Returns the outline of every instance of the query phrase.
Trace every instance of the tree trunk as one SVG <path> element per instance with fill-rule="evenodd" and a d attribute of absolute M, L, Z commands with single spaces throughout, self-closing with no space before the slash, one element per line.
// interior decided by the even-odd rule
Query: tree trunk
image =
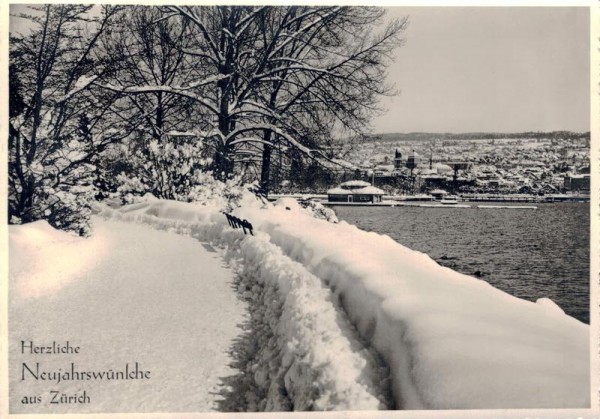
<path fill-rule="evenodd" d="M 268 196 L 269 191 L 270 187 L 270 170 L 271 166 L 272 146 L 266 143 L 271 141 L 272 131 L 265 131 L 264 136 L 265 143 L 263 147 L 262 156 L 261 176 L 260 181 L 260 192 L 266 196 Z"/>
<path fill-rule="evenodd" d="M 231 90 L 230 81 L 226 79 L 218 81 L 217 85 L 220 92 L 218 123 L 219 130 L 223 136 L 227 136 L 231 131 L 235 129 L 235 118 L 232 118 L 229 113 L 229 101 Z M 232 157 L 233 155 L 233 148 L 228 144 L 219 142 L 216 148 L 213 164 L 213 176 L 219 180 L 224 181 L 233 173 L 234 165 Z M 232 70 L 229 65 L 224 64 L 219 69 L 220 73 L 226 75 L 230 74 Z"/>
<path fill-rule="evenodd" d="M 232 157 L 233 153 L 232 147 L 226 144 L 219 144 L 216 149 L 212 166 L 213 166 L 213 176 L 219 180 L 224 181 L 228 179 L 233 172 L 234 165 Z"/>

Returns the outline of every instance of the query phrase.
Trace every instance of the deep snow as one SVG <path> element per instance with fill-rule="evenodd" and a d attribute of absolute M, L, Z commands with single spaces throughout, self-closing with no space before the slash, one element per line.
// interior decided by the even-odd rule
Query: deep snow
<path fill-rule="evenodd" d="M 10 300 L 9 304 L 10 340 L 10 412 L 101 412 L 204 411 L 217 409 L 227 389 L 222 386 L 224 379 L 238 372 L 228 366 L 233 361 L 228 351 L 241 331 L 239 325 L 245 321 L 245 306 L 233 289 L 234 273 L 225 266 L 219 251 L 194 239 L 134 224 L 95 219 L 92 238 L 84 239 L 55 230 L 43 221 L 10 228 Z M 46 370 L 67 369 L 73 361 L 79 370 L 116 370 L 138 362 L 143 369 L 152 372 L 148 381 L 105 381 L 37 382 L 31 378 L 21 381 L 21 362 L 34 366 L 37 361 Z M 78 355 L 21 355 L 20 340 L 43 344 L 67 341 L 82 348 Z M 86 390 L 92 401 L 86 405 L 47 405 L 50 389 L 71 393 Z M 21 403 L 23 396 L 43 396 L 44 404 L 27 406 Z"/>
<path fill-rule="evenodd" d="M 123 207 L 117 212 L 104 207 L 100 213 L 105 217 L 148 224 L 162 230 L 174 231 L 203 240 L 210 240 L 213 245 L 225 247 L 230 264 L 236 266 L 241 280 L 238 286 L 239 293 L 251 306 L 250 334 L 245 340 L 245 347 L 235 352 L 243 352 L 238 366 L 246 372 L 239 383 L 234 383 L 241 401 L 234 409 L 279 411 L 285 410 L 371 410 L 390 407 L 388 374 L 375 354 L 364 346 L 327 287 L 300 264 L 292 260 L 270 243 L 267 235 L 245 236 L 242 231 L 229 228 L 225 216 L 213 208 L 171 201 L 153 201 Z M 250 198 L 245 205 L 256 203 L 255 198 Z M 302 210 L 308 214 L 312 210 Z"/>
<path fill-rule="evenodd" d="M 247 236 L 231 230 L 222 215 L 210 208 L 166 201 L 141 204 L 131 210 L 126 208 L 111 215 L 151 224 L 158 228 L 171 229 L 225 246 L 239 255 L 240 261 L 262 270 L 277 247 L 283 257 L 298 262 L 333 293 L 335 305 L 341 306 L 361 338 L 384 359 L 390 369 L 395 407 L 404 409 L 539 408 L 590 407 L 589 348 L 589 327 L 564 313 L 555 304 L 541 296 L 538 304 L 515 298 L 479 280 L 440 266 L 428 256 L 403 247 L 388 237 L 362 231 L 344 222 L 335 224 L 314 218 L 291 200 L 273 206 L 249 199 L 234 214 L 253 223 L 257 236 Z M 271 273 L 263 272 L 261 281 L 278 281 L 275 268 Z M 312 305 L 320 306 L 326 298 L 310 299 Z M 365 376 L 356 369 L 354 375 Z"/>
<path fill-rule="evenodd" d="M 359 331 L 389 363 L 394 384 L 394 397 L 398 407 L 410 409 L 485 408 L 558 408 L 590 406 L 589 347 L 589 326 L 565 314 L 546 298 L 536 304 L 513 297 L 482 281 L 440 266 L 427 255 L 407 249 L 386 236 L 366 232 L 346 223 L 334 224 L 312 219 L 298 210 L 283 210 L 280 206 L 269 210 L 246 206 L 235 214 L 251 221 L 257 230 L 267 232 L 271 241 L 282 249 L 283 253 L 300 262 L 333 289 Z"/>
<path fill-rule="evenodd" d="M 240 404 L 225 407 L 244 410 L 425 409 L 590 407 L 589 327 L 566 314 L 550 300 L 541 296 L 537 304 L 510 296 L 477 279 L 441 267 L 428 256 L 403 247 L 386 236 L 365 232 L 344 222 L 334 223 L 314 218 L 314 211 L 327 218 L 318 208 L 301 208 L 295 201 L 283 199 L 274 206 L 246 195 L 233 214 L 254 224 L 254 237 L 232 229 L 216 207 L 169 201 L 150 200 L 115 210 L 98 206 L 100 216 L 115 221 L 135 222 L 183 235 L 221 249 L 238 276 L 234 286 L 250 308 L 244 331 L 233 344 L 237 377 L 229 382 Z M 139 299 L 151 299 L 157 306 L 168 305 L 170 289 L 151 287 Z M 64 284 L 65 292 L 86 281 L 69 281 L 68 275 L 55 283 Z M 195 308 L 185 308 L 186 321 L 198 318 Z M 172 362 L 194 363 L 177 352 Z M 108 333 L 122 333 L 122 326 L 113 324 Z M 157 330 L 156 337 L 171 336 L 169 331 Z M 121 289 L 115 289 L 112 298 L 123 298 Z M 231 302 L 219 302 L 219 310 L 226 310 Z M 160 255 L 156 259 L 177 259 L 176 255 Z M 138 316 L 138 326 L 149 322 Z M 96 246 L 112 249 L 111 242 Z M 231 314 L 221 312 L 219 319 L 225 319 Z M 182 297 L 185 306 L 194 304 Z M 104 237 L 96 233 L 92 241 Z M 84 263 L 80 272 L 90 268 Z"/>

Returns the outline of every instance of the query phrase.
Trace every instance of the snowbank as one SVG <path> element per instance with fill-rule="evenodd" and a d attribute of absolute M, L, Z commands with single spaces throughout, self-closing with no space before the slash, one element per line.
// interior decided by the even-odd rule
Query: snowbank
<path fill-rule="evenodd" d="M 18 243 L 19 247 L 11 247 L 9 280 L 11 293 L 20 280 L 28 278 L 27 272 L 15 278 L 12 272 L 22 258 L 37 265 L 35 271 L 43 279 L 53 279 L 57 268 L 51 264 L 39 264 L 40 254 L 48 262 L 80 265 L 93 259 L 98 263 L 70 276 L 68 284 L 52 293 L 25 300 L 14 298 L 9 307 L 10 329 L 8 353 L 11 361 L 8 375 L 10 411 L 14 414 L 70 414 L 74 417 L 83 417 L 83 413 L 136 412 L 194 412 L 220 409 L 229 400 L 226 383 L 240 373 L 233 365 L 232 346 L 242 331 L 247 305 L 240 300 L 233 288 L 235 273 L 225 267 L 217 250 L 192 238 L 160 231 L 144 225 L 102 220 L 93 217 L 94 235 L 85 240 L 53 229 L 43 222 L 10 227 L 11 246 Z M 59 382 L 22 376 L 21 363 L 34 364 L 39 361 L 43 371 L 67 371 L 73 361 L 77 371 L 116 371 L 127 365 L 139 364 L 141 370 L 150 371 L 150 380 L 64 380 Z M 79 346 L 81 350 L 74 356 L 36 356 L 22 351 L 21 340 L 33 340 L 37 345 L 70 342 L 72 347 Z M 47 404 L 54 390 L 71 395 L 85 390 L 90 398 L 90 403 Z M 23 396 L 41 396 L 43 403 L 23 404 Z M 99 242 L 108 243 L 101 258 L 96 258 Z"/>
<path fill-rule="evenodd" d="M 280 247 L 285 254 L 300 262 L 332 288 L 361 334 L 382 354 L 390 366 L 394 383 L 394 397 L 398 407 L 410 409 L 465 408 L 537 408 L 590 407 L 589 352 L 589 327 L 548 304 L 546 299 L 537 304 L 513 297 L 491 286 L 487 283 L 440 266 L 427 255 L 409 250 L 388 237 L 362 231 L 346 223 L 334 225 L 276 208 L 266 211 L 248 207 L 237 214 L 252 221 L 256 229 L 269 233 L 272 242 Z"/>
<path fill-rule="evenodd" d="M 250 356 L 246 363 L 246 370 L 253 378 L 252 386 L 241 386 L 241 404 L 247 411 L 318 410 L 373 410 L 387 407 L 387 371 L 355 335 L 353 327 L 342 315 L 330 292 L 317 277 L 308 272 L 302 265 L 285 256 L 278 247 L 270 243 L 267 235 L 259 233 L 254 236 L 245 236 L 242 231 L 229 229 L 224 215 L 207 206 L 162 201 L 140 203 L 124 207 L 118 211 L 97 208 L 102 217 L 139 222 L 161 229 L 188 235 L 226 248 L 234 266 L 239 265 L 240 282 L 238 288 L 243 298 L 250 303 L 252 330 Z M 307 211 L 295 205 L 294 211 Z"/>
<path fill-rule="evenodd" d="M 52 227 L 45 221 L 38 221 L 23 225 L 14 225 L 9 227 L 9 247 L 11 254 L 11 275 L 15 277 L 14 287 L 11 287 L 11 300 L 25 300 L 31 298 L 35 298 L 54 293 L 66 284 L 91 269 L 101 260 L 106 251 L 108 243 L 102 237 L 96 237 L 85 239 L 73 234 L 57 230 Z"/>
<path fill-rule="evenodd" d="M 257 324 L 252 337 L 259 349 L 256 362 L 250 367 L 264 400 L 255 410 L 279 411 L 286 410 L 373 410 L 385 407 L 384 398 L 378 384 L 385 379 L 386 372 L 379 368 L 369 351 L 357 340 L 352 331 L 352 327 L 336 308 L 331 292 L 322 286 L 321 281 L 299 264 L 284 256 L 278 248 L 269 242 L 265 235 L 260 235 L 256 238 L 242 241 L 239 251 L 243 256 L 240 289 L 245 297 L 252 302 L 252 318 Z"/>
<path fill-rule="evenodd" d="M 215 241 L 237 253 L 245 270 L 256 270 L 256 281 L 277 281 L 279 301 L 296 298 L 290 287 L 308 286 L 312 293 L 294 303 L 293 316 L 280 312 L 285 329 L 272 327 L 282 340 L 309 336 L 297 354 L 307 354 L 298 358 L 332 356 L 329 362 L 306 361 L 313 369 L 323 368 L 323 377 L 333 374 L 329 384 L 321 384 L 320 394 L 329 393 L 352 400 L 354 390 L 342 390 L 341 383 L 360 383 L 365 374 L 349 359 L 364 349 L 341 353 L 337 344 L 318 346 L 316 341 L 329 341 L 319 329 L 326 308 L 341 306 L 363 339 L 382 356 L 390 369 L 395 407 L 404 409 L 537 408 L 590 407 L 589 350 L 589 327 L 565 314 L 546 299 L 536 304 L 510 296 L 484 282 L 440 266 L 426 255 L 405 248 L 388 237 L 362 231 L 346 223 L 333 224 L 313 218 L 293 205 L 268 206 L 248 205 L 235 211 L 233 215 L 250 220 L 258 236 L 246 236 L 229 228 L 224 217 L 209 208 L 163 201 L 158 203 L 148 203 L 134 210 L 122 209 L 119 216 Z M 304 271 L 297 279 L 275 261 L 295 260 Z M 342 328 L 337 327 L 336 339 L 347 339 Z M 280 367 L 288 367 L 281 356 L 281 364 L 272 372 L 279 377 Z M 317 404 L 314 408 L 329 408 L 339 402 Z M 342 374 L 353 374 L 354 378 L 345 381 Z M 375 408 L 371 401 L 360 406 Z M 328 288 L 321 294 L 317 291 L 322 285 Z"/>

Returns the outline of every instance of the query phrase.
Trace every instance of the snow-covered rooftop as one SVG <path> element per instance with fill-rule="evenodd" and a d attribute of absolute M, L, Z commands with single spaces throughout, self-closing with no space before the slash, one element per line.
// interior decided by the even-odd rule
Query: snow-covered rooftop
<path fill-rule="evenodd" d="M 328 195 L 346 195 L 352 193 L 352 191 L 344 189 L 341 188 L 341 187 L 338 187 L 330 189 L 327 192 Z"/>
<path fill-rule="evenodd" d="M 439 189 L 435 189 L 431 191 L 430 190 L 430 194 L 435 195 L 447 195 L 448 193 L 447 191 Z"/>
<path fill-rule="evenodd" d="M 357 180 L 350 180 L 340 184 L 340 187 L 345 188 L 345 187 L 349 188 L 358 187 L 362 187 L 371 186 L 371 184 L 365 181 Z"/>
<path fill-rule="evenodd" d="M 351 181 L 354 182 L 361 182 L 367 186 L 360 187 L 346 188 L 342 187 L 346 184 L 343 184 L 338 187 L 330 189 L 327 192 L 328 195 L 348 195 L 352 194 L 359 195 L 383 195 L 384 191 L 378 188 L 373 186 L 366 182 L 358 181 Z"/>

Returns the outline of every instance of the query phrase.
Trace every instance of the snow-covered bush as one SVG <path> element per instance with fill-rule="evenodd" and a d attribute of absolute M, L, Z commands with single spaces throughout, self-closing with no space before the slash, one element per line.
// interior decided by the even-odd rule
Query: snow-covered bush
<path fill-rule="evenodd" d="M 108 62 L 94 62 L 99 35 L 111 25 L 116 9 L 111 6 L 102 7 L 100 13 L 91 18 L 89 12 L 92 6 L 72 5 L 30 6 L 34 14 L 21 16 L 31 21 L 31 30 L 25 35 L 17 34 L 11 41 L 11 87 L 10 98 L 8 210 L 10 223 L 26 223 L 46 218 L 54 227 L 85 235 L 88 231 L 89 203 L 94 195 L 94 175 L 97 155 L 107 144 L 117 139 L 103 130 L 104 107 L 112 100 L 112 95 L 97 95 L 91 92 L 91 84 L 97 78 L 91 73 L 103 70 Z"/>
<path fill-rule="evenodd" d="M 326 207 L 321 203 L 317 201 L 311 200 L 304 200 L 299 202 L 302 207 L 310 210 L 312 214 L 315 218 L 327 220 L 328 222 L 337 223 L 338 219 L 334 211 Z"/>
<path fill-rule="evenodd" d="M 284 197 L 278 199 L 275 203 L 275 207 L 280 207 L 290 211 L 301 212 L 309 215 L 317 219 L 322 219 L 332 223 L 337 223 L 338 219 L 333 210 L 326 208 L 319 202 L 311 200 L 301 200 L 299 201 L 294 198 L 288 197 Z"/>
<path fill-rule="evenodd" d="M 116 144 L 103 154 L 104 178 L 103 184 L 111 186 L 105 192 L 105 197 L 118 197 L 125 203 L 132 203 L 149 193 L 160 199 L 168 199 L 214 206 L 228 212 L 240 206 L 244 194 L 250 189 L 257 189 L 255 184 L 243 185 L 241 176 L 230 177 L 224 181 L 217 180 L 209 169 L 212 160 L 206 157 L 206 150 L 202 142 L 192 138 L 163 136 L 160 140 L 153 139 L 148 142 L 142 138 L 130 139 L 121 144 Z"/>
<path fill-rule="evenodd" d="M 75 133 L 65 133 L 58 139 L 51 138 L 52 134 L 46 131 L 47 127 L 39 126 L 37 137 L 40 142 L 30 164 L 21 154 L 24 150 L 12 140 L 9 155 L 9 167 L 13 170 L 8 195 L 10 218 L 11 223 L 19 224 L 44 219 L 58 229 L 72 231 L 86 236 L 89 232 L 90 201 L 94 199 L 96 189 L 94 185 L 94 174 L 96 167 L 93 163 L 88 139 Z M 30 131 L 26 120 L 16 117 L 13 122 L 22 131 Z"/>
<path fill-rule="evenodd" d="M 223 182 L 214 178 L 210 172 L 202 172 L 197 174 L 194 180 L 197 182 L 191 189 L 188 196 L 188 201 L 198 203 L 204 205 L 211 205 L 228 212 L 241 206 L 245 199 L 255 200 L 254 191 L 256 188 L 256 183 L 243 185 L 240 177 L 231 178 Z"/>
<path fill-rule="evenodd" d="M 77 232 L 81 236 L 88 236 L 90 233 L 90 220 L 91 210 L 90 203 L 93 199 L 96 189 L 92 186 L 77 186 L 69 188 L 60 188 L 63 190 L 54 190 L 54 193 L 48 193 L 44 201 L 48 207 L 45 216 L 39 218 L 46 218 L 51 225 L 59 229 Z"/>
<path fill-rule="evenodd" d="M 105 190 L 104 197 L 117 197 L 125 203 L 132 203 L 149 194 L 161 199 L 166 199 L 210 205 L 224 211 L 230 211 L 240 206 L 246 194 L 253 195 L 248 191 L 256 189 L 256 184 L 242 184 L 241 176 L 231 177 L 224 181 L 217 180 L 208 169 L 211 160 L 204 157 L 204 151 L 201 143 L 187 142 L 176 142 L 165 139 L 163 143 L 153 140 L 148 145 L 129 142 L 116 145 L 106 152 L 103 158 L 106 179 L 103 183 L 107 185 L 114 184 L 114 191 Z"/>
<path fill-rule="evenodd" d="M 192 201 L 193 189 L 199 184 L 206 182 L 208 176 L 206 172 L 210 159 L 206 159 L 201 141 L 164 136 L 159 139 L 148 139 L 143 134 L 135 138 L 128 139 L 125 143 L 116 145 L 106 152 L 103 161 L 108 170 L 106 176 L 116 180 L 116 190 L 125 202 L 131 202 L 134 196 L 141 196 L 147 193 L 151 193 L 158 198 L 186 201 Z"/>

